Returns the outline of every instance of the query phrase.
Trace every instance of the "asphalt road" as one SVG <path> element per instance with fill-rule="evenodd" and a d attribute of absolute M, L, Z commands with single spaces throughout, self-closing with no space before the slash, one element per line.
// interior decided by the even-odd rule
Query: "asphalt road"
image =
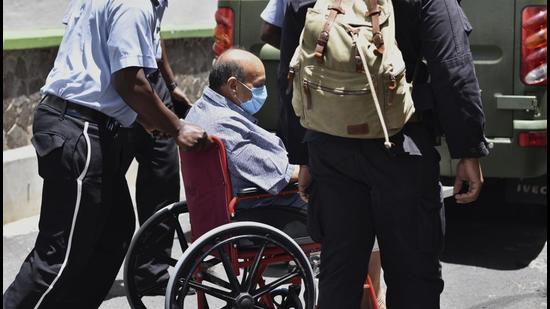
<path fill-rule="evenodd" d="M 523 205 L 505 205 L 499 201 L 499 194 L 482 199 L 478 205 L 457 207 L 451 204 L 447 205 L 447 239 L 445 252 L 442 258 L 444 278 L 446 284 L 441 303 L 443 309 L 532 309 L 547 308 L 547 223 L 545 206 Z M 37 232 L 37 218 L 35 217 L 3 226 L 3 292 L 13 279 L 21 263 L 32 246 Z M 129 308 L 125 298 L 121 272 L 107 298 L 100 309 L 120 309 Z M 147 298 L 147 303 L 150 308 L 163 308 L 163 297 Z"/>

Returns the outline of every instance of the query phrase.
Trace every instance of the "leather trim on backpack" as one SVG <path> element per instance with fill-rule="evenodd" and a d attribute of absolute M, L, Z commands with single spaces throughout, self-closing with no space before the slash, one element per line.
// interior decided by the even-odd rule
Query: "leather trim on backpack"
<path fill-rule="evenodd" d="M 319 63 L 323 63 L 323 58 L 326 46 L 327 46 L 330 34 L 330 30 L 331 30 L 338 15 L 339 14 L 345 14 L 345 12 L 341 5 L 343 0 L 333 0 L 333 4 L 329 6 L 330 13 L 324 26 L 319 36 L 317 41 L 317 45 L 315 49 L 315 57 Z"/>
<path fill-rule="evenodd" d="M 372 40 L 376 47 L 376 50 L 380 56 L 384 53 L 384 39 L 381 32 L 380 25 L 380 17 L 381 11 L 379 8 L 377 0 L 370 0 L 370 7 L 368 8 L 368 12 L 366 12 L 366 16 L 371 17 L 372 24 L 373 30 L 373 36 Z"/>
<path fill-rule="evenodd" d="M 348 125 L 347 128 L 347 133 L 350 135 L 362 135 L 367 134 L 370 132 L 369 125 L 366 123 L 362 123 L 364 124 L 354 125 Z"/>

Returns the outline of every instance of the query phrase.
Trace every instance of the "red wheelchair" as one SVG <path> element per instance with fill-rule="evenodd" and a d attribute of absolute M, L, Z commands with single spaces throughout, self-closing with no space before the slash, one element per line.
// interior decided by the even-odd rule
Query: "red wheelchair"
<path fill-rule="evenodd" d="M 176 233 L 183 255 L 179 260 L 169 256 L 163 258 L 170 266 L 175 266 L 166 287 L 165 309 L 185 308 L 212 309 L 210 308 L 235 309 L 314 309 L 316 304 L 316 292 L 315 277 L 312 264 L 317 264 L 316 256 L 321 246 L 306 235 L 300 234 L 289 236 L 285 231 L 266 224 L 265 219 L 256 220 L 247 216 L 242 220 L 236 206 L 244 200 L 268 198 L 272 196 L 258 188 L 249 188 L 233 195 L 224 144 L 219 138 L 212 137 L 213 143 L 201 152 L 181 152 L 181 167 L 188 204 L 178 203 L 161 210 L 147 221 L 133 239 L 126 261 L 124 273 L 128 299 L 133 308 L 145 308 L 142 298 L 148 292 L 137 289 L 132 276 L 137 260 L 132 256 L 155 237 L 147 237 L 147 230 L 157 229 L 161 222 L 176 225 Z M 192 244 L 188 247 L 179 217 L 188 211 L 191 228 Z M 366 281 L 371 301 L 371 308 L 378 309 L 378 303 L 368 277 Z M 279 195 L 288 195 L 297 193 L 297 184 L 291 184 Z"/>

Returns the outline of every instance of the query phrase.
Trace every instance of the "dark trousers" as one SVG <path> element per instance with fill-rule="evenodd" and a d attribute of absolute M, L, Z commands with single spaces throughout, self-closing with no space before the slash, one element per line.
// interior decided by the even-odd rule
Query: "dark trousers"
<path fill-rule="evenodd" d="M 56 308 L 98 308 L 110 289 L 120 268 L 131 239 L 135 224 L 130 196 L 124 175 L 127 168 L 124 156 L 126 141 L 125 130 L 118 129 L 109 121 L 91 122 L 64 114 L 46 104 L 55 97 L 47 97 L 35 111 L 32 142 L 37 152 L 39 173 L 44 180 L 38 236 L 34 247 L 23 263 L 18 274 L 3 296 L 3 309 Z"/>
<path fill-rule="evenodd" d="M 132 154 L 131 158 L 135 157 L 138 163 L 138 170 L 136 184 L 136 205 L 140 226 L 157 211 L 173 203 L 179 201 L 180 193 L 179 162 L 179 155 L 177 146 L 173 138 L 158 138 L 151 136 L 140 124 L 135 123 L 130 131 L 129 142 Z M 144 289 L 148 288 L 158 283 L 167 283 L 169 277 L 167 264 L 158 253 L 163 251 L 166 256 L 170 256 L 174 239 L 175 227 L 167 226 L 155 238 L 155 243 L 150 245 L 150 252 L 143 252 L 139 259 L 142 263 L 141 267 L 135 271 L 137 284 Z M 172 109 L 170 94 L 160 73 L 149 77 L 152 87 L 167 106 Z"/>
<path fill-rule="evenodd" d="M 293 164 L 307 165 L 308 161 L 307 146 L 303 141 L 305 130 L 300 124 L 300 120 L 296 115 L 292 105 L 292 90 L 289 89 L 288 76 L 290 62 L 299 43 L 300 35 L 304 26 L 306 13 L 308 8 L 313 6 L 314 2 L 301 8 L 297 11 L 289 4 L 286 10 L 281 36 L 280 60 L 277 79 L 279 92 L 280 112 L 278 123 L 277 134 L 283 142 L 288 152 L 289 162 Z"/>
<path fill-rule="evenodd" d="M 312 185 L 309 212 L 310 232 L 322 244 L 319 309 L 359 309 L 362 295 L 362 284 L 367 276 L 369 259 L 376 234 L 379 242 L 385 281 L 387 285 L 387 307 L 393 309 L 439 309 L 440 294 L 443 289 L 439 259 L 443 243 L 442 199 L 439 178 L 439 157 L 428 131 L 420 125 L 412 124 L 391 139 L 396 145 L 389 151 L 385 149 L 381 140 L 356 140 L 332 137 L 324 135 L 309 141 L 310 166 L 314 181 Z"/>

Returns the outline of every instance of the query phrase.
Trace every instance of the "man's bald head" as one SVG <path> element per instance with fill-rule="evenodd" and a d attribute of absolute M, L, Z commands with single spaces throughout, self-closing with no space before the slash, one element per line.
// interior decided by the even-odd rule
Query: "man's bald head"
<path fill-rule="evenodd" d="M 230 49 L 219 56 L 214 64 L 209 77 L 209 87 L 237 104 L 250 99 L 251 95 L 250 91 L 246 91 L 246 87 L 250 89 L 265 85 L 265 69 L 263 64 L 257 56 L 247 51 L 239 49 Z M 245 90 L 238 86 L 241 82 L 245 87 Z"/>
<path fill-rule="evenodd" d="M 255 66 L 258 67 L 263 67 L 261 60 L 257 56 L 250 52 L 245 50 L 239 49 L 230 49 L 219 56 L 216 62 L 219 63 L 232 62 L 240 64 L 244 66 L 250 66 L 251 68 Z"/>

